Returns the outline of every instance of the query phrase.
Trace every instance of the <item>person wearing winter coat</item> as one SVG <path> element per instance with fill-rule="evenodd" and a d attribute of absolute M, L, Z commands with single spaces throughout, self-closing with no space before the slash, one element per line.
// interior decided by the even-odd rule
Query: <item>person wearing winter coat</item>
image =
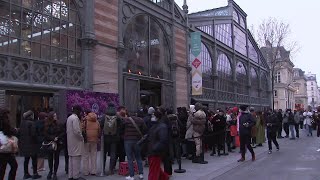
<path fill-rule="evenodd" d="M 261 111 L 259 112 L 257 112 L 256 126 L 257 132 L 256 140 L 257 146 L 262 146 L 263 142 L 264 144 L 266 140 L 265 137 L 265 120 L 264 116 Z"/>
<path fill-rule="evenodd" d="M 109 166 L 109 170 L 106 175 L 112 175 L 114 174 L 114 170 L 116 166 L 117 159 L 116 154 L 118 150 L 117 146 L 120 141 L 120 133 L 122 126 L 122 119 L 118 116 L 117 115 L 116 107 L 113 103 L 109 103 L 107 108 L 106 109 L 105 116 L 102 117 L 100 125 L 103 133 L 104 141 L 104 162 L 103 166 L 105 171 L 107 155 L 109 154 L 110 158 Z"/>
<path fill-rule="evenodd" d="M 289 138 L 289 130 L 290 132 L 289 125 L 289 112 L 287 109 L 283 116 L 283 128 L 285 132 L 286 135 L 285 138 Z"/>
<path fill-rule="evenodd" d="M 178 115 L 178 119 L 179 119 L 181 124 L 180 125 L 180 140 L 186 139 L 185 138 L 185 137 L 187 129 L 186 129 L 188 117 L 188 113 L 186 108 L 184 107 L 180 107 L 178 108 L 177 109 Z M 187 157 L 187 145 L 185 141 L 180 142 L 182 143 L 182 157 Z"/>
<path fill-rule="evenodd" d="M 277 132 L 281 123 L 281 122 L 278 118 L 277 114 L 271 110 L 270 109 L 267 113 L 266 121 L 267 131 L 268 146 L 269 150 L 269 154 L 273 153 L 272 152 L 272 142 L 274 143 L 278 151 L 279 151 L 279 145 L 277 141 Z"/>
<path fill-rule="evenodd" d="M 204 161 L 203 156 L 204 154 L 202 144 L 203 138 L 202 136 L 205 130 L 206 119 L 206 115 L 204 111 L 202 109 L 202 104 L 200 103 L 196 103 L 195 106 L 196 113 L 195 113 L 193 118 L 191 121 L 191 122 L 193 126 L 193 135 L 196 147 L 196 156 L 193 160 L 192 162 L 194 163 L 198 163 L 205 164 L 208 162 Z"/>
<path fill-rule="evenodd" d="M 193 127 L 192 121 L 194 117 L 194 113 L 196 112 L 195 107 L 194 105 L 190 105 L 189 114 L 188 119 L 186 125 L 186 132 L 185 137 L 187 145 L 187 149 L 188 159 L 191 160 L 195 157 L 195 145 L 193 137 L 194 132 Z"/>
<path fill-rule="evenodd" d="M 83 165 L 83 172 L 85 176 L 92 175 L 96 175 L 97 171 L 97 147 L 101 131 L 99 122 L 97 120 L 97 116 L 95 113 L 91 112 L 86 116 L 86 121 L 84 127 L 87 134 L 87 141 L 84 145 Z"/>
<path fill-rule="evenodd" d="M 41 147 L 41 143 L 42 143 L 44 139 L 44 135 L 45 129 L 44 131 L 45 124 L 46 118 L 47 120 L 48 114 L 45 112 L 40 112 L 38 115 L 38 120 L 36 122 L 36 131 L 38 135 L 38 137 L 37 135 L 39 147 Z M 45 156 L 47 155 L 44 152 L 40 151 L 38 155 L 38 164 L 37 162 L 38 168 L 37 166 L 38 171 L 45 171 L 44 164 Z"/>
<path fill-rule="evenodd" d="M 291 109 L 288 109 L 287 112 L 288 119 L 288 123 L 290 131 L 291 136 L 290 139 L 290 140 L 294 140 L 295 138 L 295 125 L 294 114 L 293 114 Z"/>
<path fill-rule="evenodd" d="M 283 125 L 283 121 L 284 119 L 283 118 L 282 109 L 279 109 L 278 113 L 277 111 L 277 117 L 280 122 L 279 126 L 277 127 L 279 128 L 277 132 L 277 138 L 283 138 L 282 133 Z"/>
<path fill-rule="evenodd" d="M 28 179 L 30 178 L 37 179 L 41 178 L 37 171 L 37 163 L 38 155 L 40 148 L 39 149 L 38 135 L 36 129 L 36 125 L 34 119 L 34 115 L 33 111 L 29 110 L 23 114 L 23 119 L 20 126 L 19 133 L 19 144 L 20 154 L 25 157 L 24 162 L 24 175 L 23 179 Z M 32 177 L 29 173 L 29 169 L 28 167 L 30 159 L 32 159 L 33 176 Z"/>
<path fill-rule="evenodd" d="M 149 171 L 148 180 L 167 180 L 169 179 L 169 175 L 162 170 L 161 167 L 161 162 L 164 156 L 165 155 L 169 145 L 168 134 L 168 128 L 166 124 L 162 122 L 161 121 L 162 114 L 160 112 L 156 111 L 154 113 L 156 120 L 153 126 L 149 129 L 148 134 L 148 151 Z"/>
<path fill-rule="evenodd" d="M 238 162 L 242 162 L 245 161 L 246 146 L 250 152 L 252 156 L 252 161 L 255 161 L 255 154 L 252 147 L 251 146 L 251 138 L 252 128 L 255 124 L 254 118 L 252 116 L 248 110 L 247 111 L 248 107 L 249 106 L 244 105 L 240 106 L 240 110 L 241 114 L 239 118 L 239 129 L 240 141 L 240 145 L 241 159 L 238 160 Z"/>
<path fill-rule="evenodd" d="M 143 180 L 143 169 L 141 155 L 141 151 L 140 146 L 137 145 L 137 143 L 142 137 L 147 128 L 142 118 L 138 117 L 135 115 L 131 116 L 130 116 L 123 119 L 124 121 L 124 145 L 126 154 L 128 161 L 129 172 L 129 176 L 126 177 L 127 180 L 134 180 L 134 174 L 135 176 L 133 163 L 134 159 L 137 163 L 139 171 L 139 178 Z"/>
<path fill-rule="evenodd" d="M 18 167 L 18 163 L 17 163 L 14 151 L 12 152 L 4 153 L 0 153 L 0 179 L 3 180 L 5 176 L 7 164 L 11 165 L 10 166 L 10 170 L 8 176 L 8 180 L 15 180 Z M 12 128 L 9 121 L 9 111 L 4 109 L 1 109 L 0 107 L 0 130 L 2 137 L 0 137 L 0 146 L 4 141 L 8 142 L 8 140 L 13 138 L 18 135 L 16 129 Z"/>
<path fill-rule="evenodd" d="M 304 119 L 304 124 L 307 130 L 307 136 L 312 136 L 312 120 L 313 112 L 312 114 L 311 110 L 307 112 L 305 112 L 303 113 Z"/>
<path fill-rule="evenodd" d="M 82 179 L 80 176 L 81 154 L 82 156 L 84 144 L 84 138 L 82 134 L 80 118 L 81 116 L 82 110 L 81 106 L 77 105 L 72 108 L 73 114 L 68 117 L 67 122 L 67 142 L 69 158 L 69 163 L 68 174 L 69 180 Z"/>
<path fill-rule="evenodd" d="M 48 180 L 52 179 L 53 180 L 57 180 L 57 173 L 59 165 L 59 162 L 60 152 L 62 149 L 63 144 L 64 132 L 62 128 L 58 123 L 57 114 L 54 112 L 50 112 L 47 119 L 45 123 L 44 132 L 44 141 L 47 143 L 51 142 L 55 142 L 57 145 L 57 149 L 53 152 L 48 152 L 48 155 L 49 173 L 47 177 Z"/>
<path fill-rule="evenodd" d="M 219 157 L 221 154 L 221 150 L 223 150 L 225 141 L 226 120 L 226 118 L 224 115 L 224 112 L 221 110 L 217 110 L 217 114 L 214 115 L 212 119 L 213 132 L 215 135 L 213 136 L 213 140 L 214 142 L 212 154 L 209 154 L 212 156 L 216 154 L 216 150 L 217 148 L 217 153 Z"/>
<path fill-rule="evenodd" d="M 294 119 L 295 125 L 294 123 L 295 129 L 296 137 L 299 138 L 299 128 L 300 120 L 301 116 L 300 118 L 300 113 L 299 112 L 295 110 L 294 113 Z"/>

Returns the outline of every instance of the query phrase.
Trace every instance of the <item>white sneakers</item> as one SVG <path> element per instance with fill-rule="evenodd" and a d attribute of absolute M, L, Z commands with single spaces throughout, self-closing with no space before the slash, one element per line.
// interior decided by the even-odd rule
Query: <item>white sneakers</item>
<path fill-rule="evenodd" d="M 134 180 L 134 177 L 128 176 L 127 175 L 126 180 Z M 144 178 L 143 174 L 140 174 L 139 177 L 140 180 L 144 179 Z"/>
<path fill-rule="evenodd" d="M 128 176 L 127 175 L 126 180 L 134 180 L 134 177 Z"/>

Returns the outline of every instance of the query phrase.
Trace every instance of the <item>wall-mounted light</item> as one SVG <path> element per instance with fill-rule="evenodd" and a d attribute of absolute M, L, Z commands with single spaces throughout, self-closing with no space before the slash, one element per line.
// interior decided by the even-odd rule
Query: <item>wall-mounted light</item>
<path fill-rule="evenodd" d="M 143 74 L 139 71 L 138 74 L 141 75 Z"/>

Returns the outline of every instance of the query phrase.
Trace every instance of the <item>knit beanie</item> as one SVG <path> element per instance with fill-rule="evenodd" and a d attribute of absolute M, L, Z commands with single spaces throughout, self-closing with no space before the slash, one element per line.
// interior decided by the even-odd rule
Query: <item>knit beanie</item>
<path fill-rule="evenodd" d="M 26 120 L 34 120 L 34 115 L 33 111 L 30 110 L 28 111 L 23 114 L 23 118 Z"/>
<path fill-rule="evenodd" d="M 155 109 L 152 107 L 151 106 L 148 110 L 148 114 L 151 115 L 155 112 Z"/>
<path fill-rule="evenodd" d="M 116 109 L 114 104 L 113 103 L 109 103 L 107 108 L 106 109 L 106 114 L 110 116 L 112 116 L 116 115 Z"/>

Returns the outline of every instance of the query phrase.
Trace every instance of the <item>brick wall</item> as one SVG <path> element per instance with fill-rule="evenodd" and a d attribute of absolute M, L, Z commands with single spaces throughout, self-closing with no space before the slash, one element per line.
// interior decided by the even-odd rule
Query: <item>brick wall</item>
<path fill-rule="evenodd" d="M 176 58 L 175 60 L 178 65 L 177 69 L 176 70 L 176 101 L 177 107 L 187 107 L 188 105 L 188 87 L 189 89 L 187 82 L 187 72 L 186 68 L 184 68 L 185 65 L 186 67 L 187 57 L 187 51 L 186 47 L 187 39 L 186 41 L 185 31 L 180 29 L 176 27 L 175 30 L 175 50 Z M 182 66 L 184 66 L 183 67 L 179 67 Z"/>
<path fill-rule="evenodd" d="M 116 49 L 111 47 L 117 47 L 118 41 L 118 0 L 95 0 L 95 30 L 96 38 L 100 44 L 96 45 L 94 50 L 93 71 L 93 83 L 109 83 L 107 84 L 94 85 L 93 90 L 99 92 L 118 93 L 118 61 Z"/>

